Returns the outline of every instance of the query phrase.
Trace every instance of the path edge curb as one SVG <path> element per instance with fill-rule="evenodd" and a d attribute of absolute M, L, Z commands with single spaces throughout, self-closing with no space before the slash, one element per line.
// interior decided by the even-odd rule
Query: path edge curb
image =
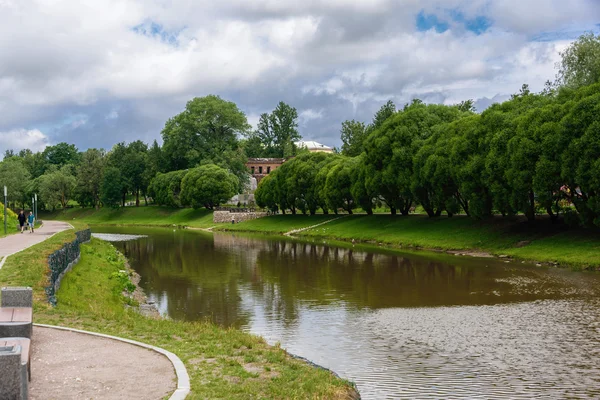
<path fill-rule="evenodd" d="M 90 335 L 115 340 L 134 345 L 154 351 L 167 357 L 173 366 L 175 370 L 177 378 L 177 387 L 176 389 L 169 398 L 169 400 L 184 400 L 190 392 L 190 382 L 188 373 L 186 367 L 177 355 L 162 348 L 144 343 L 132 340 L 100 333 L 81 330 L 73 328 L 35 323 L 32 325 L 39 327 L 61 330 Z"/>

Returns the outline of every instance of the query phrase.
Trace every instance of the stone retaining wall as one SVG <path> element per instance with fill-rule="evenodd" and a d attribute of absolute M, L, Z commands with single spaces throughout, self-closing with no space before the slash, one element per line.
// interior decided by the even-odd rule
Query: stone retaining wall
<path fill-rule="evenodd" d="M 240 212 L 218 211 L 213 211 L 213 223 L 231 223 L 232 219 L 237 223 L 249 220 L 251 220 L 267 216 L 267 212 Z"/>

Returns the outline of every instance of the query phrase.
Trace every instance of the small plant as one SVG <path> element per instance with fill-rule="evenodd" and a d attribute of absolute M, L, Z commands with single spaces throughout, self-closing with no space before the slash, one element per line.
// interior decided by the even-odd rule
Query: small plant
<path fill-rule="evenodd" d="M 114 279 L 118 280 L 119 283 L 121 288 L 131 294 L 134 290 L 135 292 L 136 287 L 130 280 L 127 271 L 123 270 L 121 270 L 117 272 L 113 272 L 110 276 L 110 279 Z"/>

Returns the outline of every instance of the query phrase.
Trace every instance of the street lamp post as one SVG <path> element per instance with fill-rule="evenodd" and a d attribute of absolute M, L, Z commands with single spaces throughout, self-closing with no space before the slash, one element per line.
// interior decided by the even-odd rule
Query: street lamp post
<path fill-rule="evenodd" d="M 37 220 L 37 204 L 38 200 L 37 197 L 37 193 L 35 193 L 34 196 L 35 201 L 34 212 L 34 216 L 36 222 Z"/>
<path fill-rule="evenodd" d="M 7 233 L 7 188 L 8 187 L 4 186 L 4 230 L 5 236 Z"/>

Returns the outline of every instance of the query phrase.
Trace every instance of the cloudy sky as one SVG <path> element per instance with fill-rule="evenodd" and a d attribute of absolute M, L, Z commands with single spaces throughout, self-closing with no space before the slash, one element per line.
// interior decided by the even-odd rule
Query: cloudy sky
<path fill-rule="evenodd" d="M 189 99 L 213 93 L 237 103 L 254 125 L 261 113 L 270 111 L 282 100 L 298 108 L 302 137 L 339 147 L 339 127 L 346 118 L 370 121 L 374 112 L 389 99 L 401 105 L 416 97 L 428 102 L 450 104 L 473 98 L 479 110 L 518 91 L 524 82 L 537 92 L 547 79 L 554 80 L 559 52 L 583 32 L 600 30 L 600 0 L 219 0 L 0 0 L 0 151 L 27 147 L 35 151 L 62 141 L 73 143 L 81 150 L 91 147 L 109 148 L 118 141 L 159 139 L 165 120 L 181 111 Z"/>

